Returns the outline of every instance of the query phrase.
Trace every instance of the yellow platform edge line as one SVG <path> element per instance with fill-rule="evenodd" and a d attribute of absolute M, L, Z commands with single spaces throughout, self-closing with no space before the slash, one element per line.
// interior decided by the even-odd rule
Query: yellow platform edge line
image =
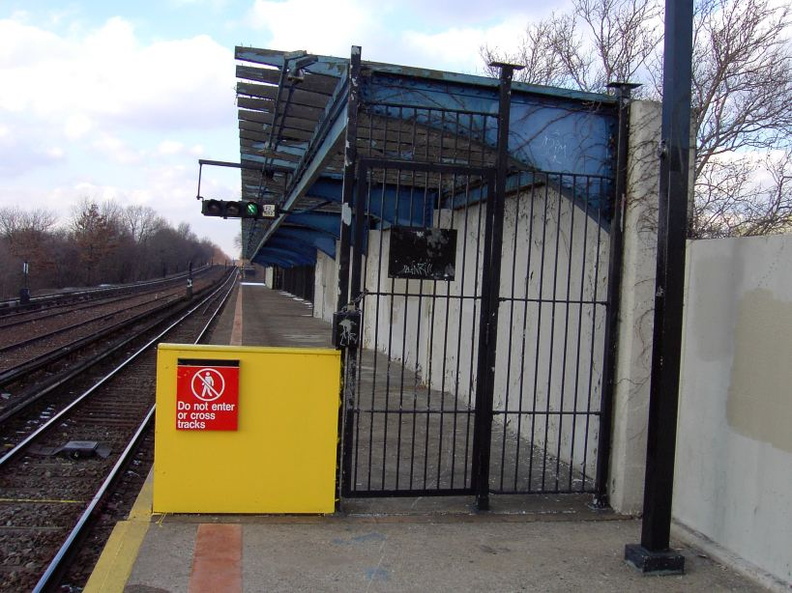
<path fill-rule="evenodd" d="M 157 350 L 164 351 L 185 351 L 201 353 L 204 352 L 210 352 L 215 355 L 220 355 L 232 357 L 238 352 L 245 353 L 262 353 L 285 354 L 293 354 L 323 356 L 338 356 L 340 351 L 334 348 L 275 347 L 271 346 L 243 346 L 223 345 L 201 344 L 186 344 L 160 343 Z"/>
<path fill-rule="evenodd" d="M 231 334 L 230 341 L 230 346 L 241 346 L 243 342 L 242 335 L 243 337 L 243 307 L 242 286 L 239 286 L 238 288 Z"/>
<path fill-rule="evenodd" d="M 130 512 L 127 520 L 118 522 L 114 528 L 82 593 L 123 593 L 142 544 L 150 524 L 153 493 L 153 487 L 152 472 L 150 472 Z"/>

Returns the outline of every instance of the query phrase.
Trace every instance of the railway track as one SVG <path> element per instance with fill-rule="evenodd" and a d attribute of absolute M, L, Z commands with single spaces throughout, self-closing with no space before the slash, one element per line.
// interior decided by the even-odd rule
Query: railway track
<path fill-rule="evenodd" d="M 44 320 L 28 319 L 24 324 L 16 323 L 9 329 L 2 330 L 0 341 L 0 422 L 58 384 L 62 375 L 78 373 L 100 353 L 107 355 L 124 347 L 129 341 L 129 337 L 146 327 L 155 325 L 172 314 L 173 307 L 190 303 L 183 284 L 167 286 L 155 285 L 152 293 L 118 297 L 109 302 L 102 302 L 95 312 L 84 311 L 81 304 L 76 311 L 62 310 L 56 319 L 51 317 Z M 196 278 L 193 291 L 197 295 L 210 287 L 227 273 L 227 269 L 208 270 Z"/>
<path fill-rule="evenodd" d="M 200 299 L 193 299 L 177 318 L 153 328 L 135 328 L 136 337 L 130 339 L 111 356 L 96 354 L 100 360 L 65 379 L 59 379 L 57 387 L 36 398 L 31 397 L 12 413 L 6 412 L 0 424 L 0 442 L 3 448 L 0 459 L 0 592 L 53 591 L 65 573 L 69 582 L 61 590 L 79 590 L 79 582 L 90 570 L 103 545 L 103 536 L 86 537 L 88 530 L 104 517 L 107 524 L 104 530 L 108 535 L 115 520 L 111 508 L 124 505 L 118 502 L 107 505 L 107 501 L 119 497 L 130 503 L 151 463 L 152 423 L 155 389 L 156 344 L 162 341 L 189 343 L 199 342 L 218 313 L 234 282 L 231 278 L 223 287 Z M 113 490 L 126 481 L 128 493 Z"/>
<path fill-rule="evenodd" d="M 199 276 L 214 266 L 207 265 L 198 268 L 193 272 L 183 272 L 163 278 L 134 282 L 129 284 L 115 285 L 106 285 L 77 289 L 67 289 L 44 292 L 32 297 L 28 303 L 23 304 L 17 298 L 0 301 L 0 320 L 19 318 L 28 315 L 40 315 L 45 312 L 56 311 L 62 307 L 69 308 L 80 302 L 95 302 L 124 295 L 150 291 L 159 287 L 165 287 L 178 285 L 183 286 L 190 276 Z"/>

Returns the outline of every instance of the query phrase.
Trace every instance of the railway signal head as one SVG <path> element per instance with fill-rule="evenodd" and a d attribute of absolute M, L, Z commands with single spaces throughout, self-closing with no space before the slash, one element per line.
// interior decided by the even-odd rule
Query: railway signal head
<path fill-rule="evenodd" d="M 204 199 L 202 203 L 202 214 L 206 216 L 215 216 L 225 218 L 248 218 L 257 219 L 265 217 L 274 217 L 270 214 L 270 210 L 274 211 L 273 205 L 263 205 L 253 201 L 230 201 L 210 199 Z"/>

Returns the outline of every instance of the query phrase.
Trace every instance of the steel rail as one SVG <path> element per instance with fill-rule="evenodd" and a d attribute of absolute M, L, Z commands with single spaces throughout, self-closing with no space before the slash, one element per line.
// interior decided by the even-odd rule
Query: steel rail
<path fill-rule="evenodd" d="M 33 593 L 46 591 L 54 577 L 59 574 L 64 562 L 79 540 L 91 517 L 117 478 L 128 464 L 144 435 L 154 415 L 156 409 L 152 406 L 125 449 L 93 497 L 62 545 L 33 589 Z"/>
<path fill-rule="evenodd" d="M 105 497 L 117 478 L 130 461 L 153 418 L 156 410 L 156 403 L 151 408 L 114 466 L 82 514 L 58 551 L 53 558 L 34 588 L 33 593 L 47 591 L 62 574 L 64 566 L 79 542 L 97 508 Z M 198 310 L 212 301 L 230 281 L 231 285 L 225 293 L 207 322 L 199 333 L 194 343 L 199 343 L 214 321 L 233 290 L 236 275 L 232 275 L 226 282 L 200 303 L 192 308 L 145 346 L 134 354 L 113 372 L 116 372 L 147 349 L 161 337 Z M 96 385 L 88 391 L 93 392 Z M 48 424 L 56 420 L 54 417 Z M 109 376 L 100 381 L 106 381 Z M 0 462 L 5 462 L 5 457 Z"/>
<path fill-rule="evenodd" d="M 203 306 L 220 292 L 225 285 L 225 283 L 208 296 L 200 303 L 191 308 L 143 346 L 121 363 L 112 371 L 100 379 L 92 386 L 59 412 L 38 428 L 0 458 L 0 469 L 16 456 L 41 434 L 50 428 L 66 414 L 87 398 L 96 390 L 112 378 L 124 368 L 156 343 L 166 334 Z M 213 315 L 217 315 L 218 308 Z"/>
<path fill-rule="evenodd" d="M 147 301 L 130 306 L 125 309 L 120 309 L 105 313 L 91 319 L 72 324 L 67 326 L 55 329 L 48 332 L 33 336 L 5 346 L 0 346 L 0 353 L 3 353 L 22 348 L 43 340 L 78 329 L 90 324 L 104 321 L 112 318 L 132 309 L 142 308 L 161 300 L 155 296 L 155 297 Z M 104 331 L 122 326 L 127 322 L 125 320 L 107 328 Z M 146 310 L 140 315 L 133 318 L 143 317 L 151 313 L 151 310 Z M 176 293 L 179 289 L 174 287 L 173 298 L 180 298 Z M 162 307 L 158 307 L 153 310 L 166 308 L 170 303 L 165 303 Z M 68 348 L 75 343 L 81 340 L 68 344 L 60 348 Z"/>
<path fill-rule="evenodd" d="M 7 299 L 0 301 L 0 317 L 5 318 L 33 312 L 41 308 L 62 306 L 87 298 L 102 297 L 106 292 L 108 296 L 127 294 L 132 294 L 141 289 L 160 284 L 164 285 L 180 282 L 190 277 L 190 272 L 180 272 L 165 278 L 139 281 L 133 283 L 87 288 L 79 290 L 66 290 L 59 292 L 54 292 L 31 298 L 28 304 L 19 304 L 19 298 Z M 193 277 L 209 271 L 213 266 L 205 265 L 193 271 Z"/>
<path fill-rule="evenodd" d="M 88 346 L 127 325 L 131 325 L 161 311 L 166 311 L 173 306 L 173 302 L 164 304 L 160 307 L 144 312 L 136 316 L 106 328 L 101 331 L 77 340 L 7 370 L 0 372 L 0 387 L 6 386 L 19 378 L 27 375 L 51 364 L 67 356 L 74 354 L 78 349 Z M 126 340 L 115 348 L 125 345 L 130 340 Z M 4 419 L 3 415 L 0 420 Z"/>

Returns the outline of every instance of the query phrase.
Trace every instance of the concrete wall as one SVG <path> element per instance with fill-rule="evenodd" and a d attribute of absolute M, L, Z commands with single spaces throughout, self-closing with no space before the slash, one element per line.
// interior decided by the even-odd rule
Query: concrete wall
<path fill-rule="evenodd" d="M 264 282 L 268 287 L 272 287 L 274 282 L 274 269 L 271 267 L 266 267 L 264 270 Z"/>
<path fill-rule="evenodd" d="M 610 237 L 597 221 L 558 193 L 543 186 L 536 192 L 506 198 L 500 294 L 508 298 L 500 307 L 494 409 L 509 409 L 510 433 L 551 452 L 591 478 L 594 472 L 599 424 L 579 419 L 575 426 L 571 414 L 561 415 L 557 412 L 598 410 L 602 386 L 605 310 L 603 304 L 568 305 L 560 301 L 605 301 Z M 395 294 L 367 300 L 364 329 L 364 346 L 388 353 L 414 371 L 427 386 L 453 394 L 462 406 L 473 400 L 475 392 L 480 302 L 469 297 L 481 294 L 483 247 L 484 207 L 474 206 L 465 209 L 439 213 L 446 228 L 449 224 L 458 231 L 456 278 L 450 282 L 420 282 L 388 278 L 389 231 L 370 231 L 365 286 L 371 292 Z M 530 417 L 513 414 L 535 410 L 540 413 Z M 409 292 L 420 296 L 403 297 L 409 285 Z"/>
<path fill-rule="evenodd" d="M 615 384 L 612 445 L 608 490 L 610 503 L 614 510 L 626 514 L 636 514 L 642 511 L 651 362 L 655 277 L 656 273 L 657 209 L 659 194 L 659 162 L 657 148 L 661 125 L 661 109 L 659 104 L 637 101 L 631 107 L 628 181 L 624 227 L 624 241 L 618 347 Z"/>
<path fill-rule="evenodd" d="M 313 316 L 328 322 L 332 322 L 333 313 L 337 310 L 338 274 L 338 269 L 336 261 L 320 250 L 317 250 L 317 261 L 315 269 L 314 286 L 314 301 Z"/>
<path fill-rule="evenodd" d="M 603 355 L 605 342 L 606 307 L 601 303 L 607 299 L 609 250 L 610 242 L 608 231 L 599 225 L 594 212 L 589 214 L 558 193 L 542 189 L 533 195 L 506 199 L 500 295 L 509 298 L 501 304 L 499 317 L 494 410 L 537 411 L 535 416 L 507 414 L 510 430 L 585 474 L 590 483 L 596 466 L 599 422 L 570 414 L 598 410 L 602 394 Z"/>
<path fill-rule="evenodd" d="M 688 249 L 687 290 L 673 516 L 678 522 L 792 586 L 792 332 L 792 235 L 690 242 Z"/>

